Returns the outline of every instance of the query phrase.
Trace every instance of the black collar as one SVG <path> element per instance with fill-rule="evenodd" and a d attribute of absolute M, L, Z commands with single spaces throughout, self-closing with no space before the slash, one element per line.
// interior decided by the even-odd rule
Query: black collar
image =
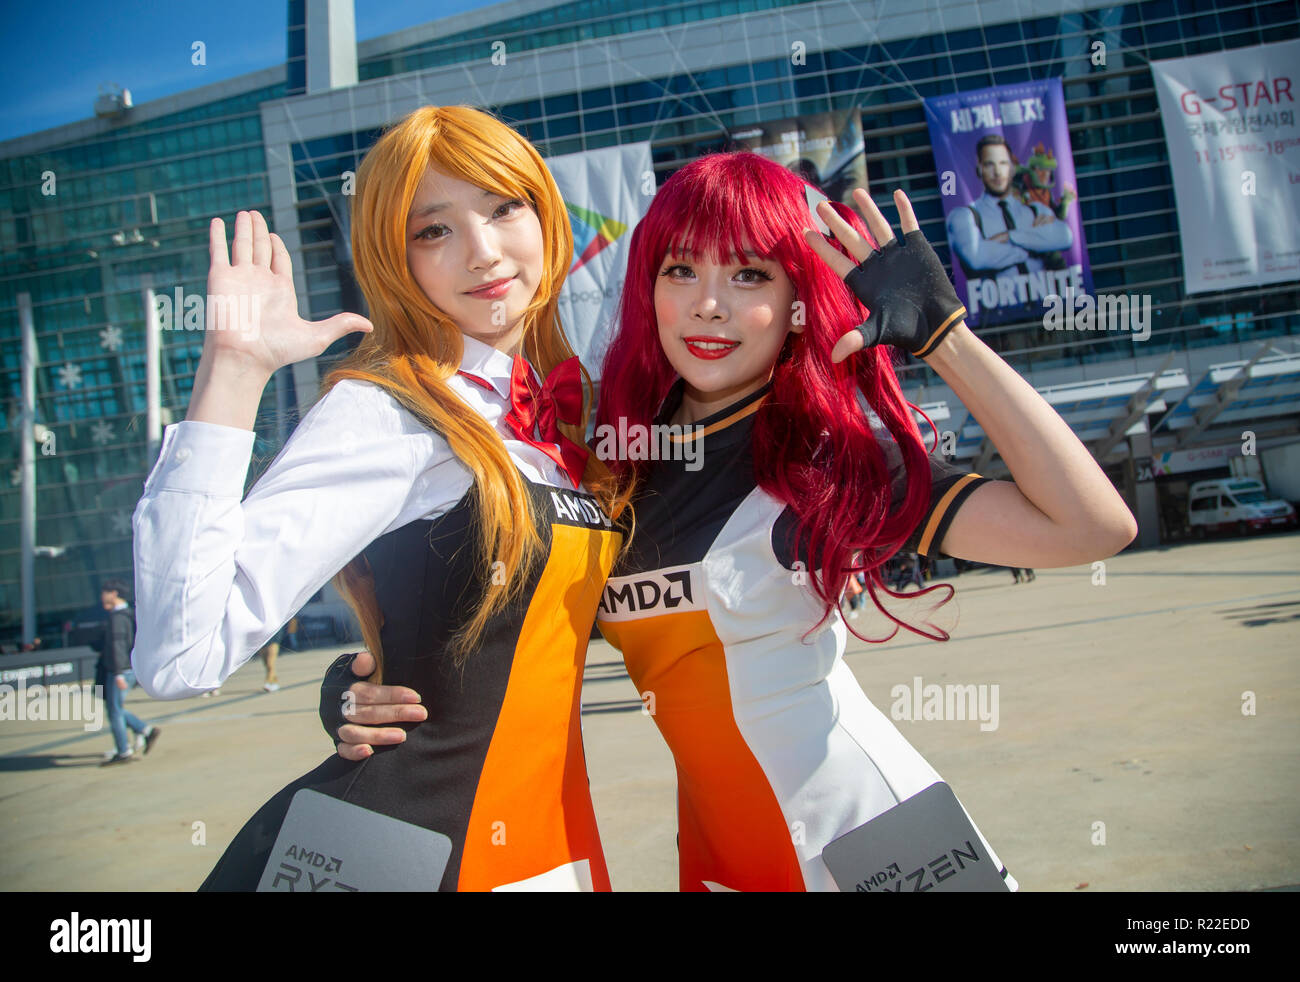
<path fill-rule="evenodd" d="M 764 398 L 772 390 L 772 382 L 770 379 L 765 385 L 748 395 L 704 418 L 684 425 L 707 428 L 725 420 Z M 655 418 L 655 423 L 667 423 L 680 407 L 684 393 L 684 379 L 679 377 L 666 395 Z"/>

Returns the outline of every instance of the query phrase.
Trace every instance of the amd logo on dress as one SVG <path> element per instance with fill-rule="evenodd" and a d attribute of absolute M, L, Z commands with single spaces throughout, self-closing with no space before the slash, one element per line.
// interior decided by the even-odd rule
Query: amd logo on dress
<path fill-rule="evenodd" d="M 612 524 L 609 518 L 590 496 L 559 490 L 551 490 L 550 496 L 557 519 L 564 523 L 584 527 L 611 528 Z"/>
<path fill-rule="evenodd" d="M 622 577 L 611 577 L 607 582 L 599 605 L 597 619 L 606 622 L 630 620 L 660 615 L 706 609 L 697 587 L 699 581 L 699 563 Z"/>

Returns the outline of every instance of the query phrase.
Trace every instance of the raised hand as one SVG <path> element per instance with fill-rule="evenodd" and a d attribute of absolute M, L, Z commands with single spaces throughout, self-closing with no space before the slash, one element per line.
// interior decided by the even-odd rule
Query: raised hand
<path fill-rule="evenodd" d="M 372 331 L 373 325 L 360 314 L 341 313 L 320 322 L 308 322 L 299 317 L 290 256 L 280 236 L 270 233 L 265 220 L 256 210 L 237 214 L 232 249 L 228 257 L 223 220 L 214 217 L 210 225 L 210 264 L 207 289 L 205 355 L 220 362 L 230 362 L 268 377 L 279 368 L 321 354 L 334 340 L 354 331 Z"/>
<path fill-rule="evenodd" d="M 922 234 L 907 196 L 899 189 L 894 195 L 904 237 L 900 243 L 865 189 L 855 189 L 854 198 L 864 212 L 869 230 L 881 245 L 877 251 L 824 201 L 817 210 L 838 241 L 842 242 L 858 265 L 838 251 L 816 230 L 804 229 L 805 242 L 841 277 L 870 312 L 865 322 L 839 339 L 832 351 L 832 361 L 840 362 L 856 351 L 879 344 L 892 344 L 924 358 L 967 314 L 935 253 Z"/>

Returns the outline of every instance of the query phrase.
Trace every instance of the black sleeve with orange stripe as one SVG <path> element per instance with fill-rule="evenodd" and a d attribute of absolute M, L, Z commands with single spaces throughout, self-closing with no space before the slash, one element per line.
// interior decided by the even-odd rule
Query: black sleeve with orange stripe
<path fill-rule="evenodd" d="M 913 552 L 932 558 L 943 558 L 948 555 L 940 551 L 939 546 L 960 506 L 976 488 L 990 479 L 950 463 L 936 453 L 928 456 L 931 475 L 931 490 L 928 507 L 921 521 L 902 547 L 902 551 Z M 896 479 L 893 489 L 894 506 L 900 505 L 906 492 L 905 472 L 900 481 Z"/>

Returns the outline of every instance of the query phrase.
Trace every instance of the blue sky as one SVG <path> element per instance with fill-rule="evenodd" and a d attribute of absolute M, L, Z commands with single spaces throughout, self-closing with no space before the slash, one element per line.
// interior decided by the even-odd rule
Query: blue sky
<path fill-rule="evenodd" d="M 0 102 L 0 141 L 93 116 L 93 102 L 102 82 L 114 82 L 129 89 L 137 104 L 284 62 L 287 9 L 286 0 L 182 0 L 171 5 L 163 0 L 57 0 L 53 3 L 7 0 L 0 4 L 0 78 L 5 96 Z M 354 0 L 357 37 L 360 41 L 453 14 L 491 5 L 485 0 Z M 191 65 L 193 41 L 205 42 L 207 66 Z"/>

